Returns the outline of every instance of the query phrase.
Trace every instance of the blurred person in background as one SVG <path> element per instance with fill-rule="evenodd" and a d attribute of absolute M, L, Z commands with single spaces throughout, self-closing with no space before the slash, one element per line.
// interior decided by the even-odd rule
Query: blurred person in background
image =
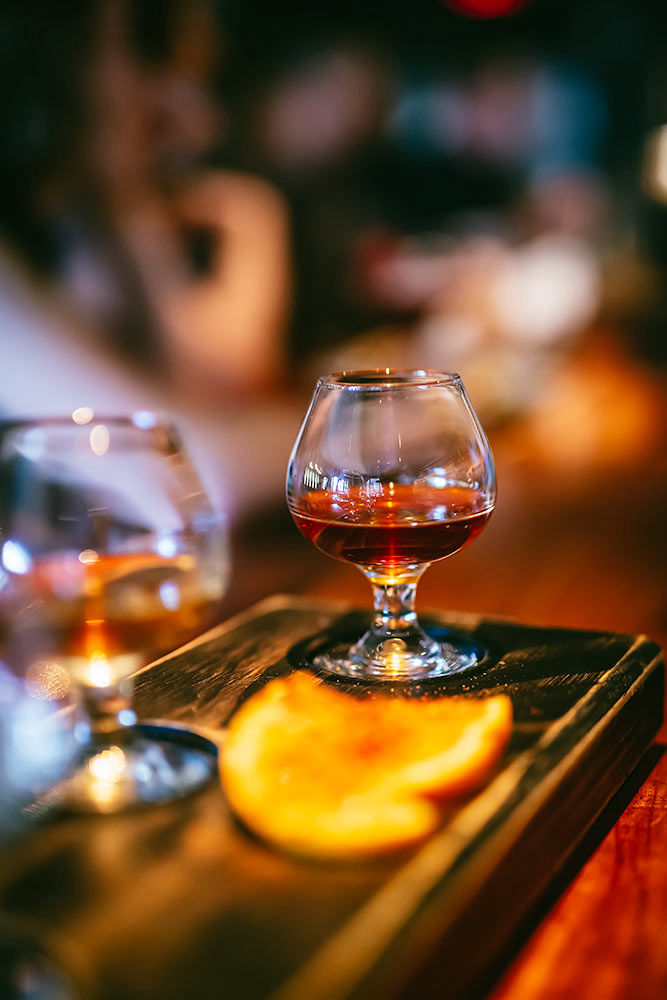
<path fill-rule="evenodd" d="M 369 293 L 415 317 L 409 351 L 415 363 L 464 370 L 487 420 L 502 419 L 535 403 L 543 379 L 598 316 L 601 302 L 601 250 L 610 234 L 610 188 L 601 166 L 600 152 L 608 113 L 603 95 L 587 73 L 527 51 L 507 48 L 499 54 L 475 53 L 464 72 L 436 73 L 420 83 L 406 87 L 397 106 L 392 124 L 403 160 L 415 162 L 416 177 L 423 177 L 415 192 L 417 225 L 372 262 L 367 274 Z M 428 226 L 428 201 L 436 207 L 433 226 Z M 450 190 L 438 191 L 438 174 Z"/>
<path fill-rule="evenodd" d="M 390 51 L 371 30 L 364 30 L 364 11 L 355 11 L 349 16 L 323 17 L 321 10 L 267 12 L 261 5 L 250 4 L 246 11 L 256 8 L 238 51 L 253 50 L 249 34 L 268 32 L 272 37 L 270 51 L 260 46 L 254 58 L 234 68 L 238 98 L 233 124 L 234 154 L 247 166 L 270 178 L 284 193 L 290 206 L 296 286 L 294 313 L 291 326 L 290 357 L 296 367 L 319 350 L 359 333 L 360 327 L 376 322 L 383 312 L 367 298 L 360 285 L 355 248 L 360 235 L 376 227 L 383 214 L 375 165 L 385 142 L 385 131 L 394 91 L 394 68 Z"/>
<path fill-rule="evenodd" d="M 579 272 L 580 301 L 563 318 L 536 316 L 535 325 L 557 338 L 560 327 L 585 327 L 597 305 L 596 251 L 608 225 L 609 189 L 600 159 L 608 122 L 604 93 L 585 68 L 542 50 L 522 21 L 500 29 L 469 22 L 440 4 L 419 3 L 408 12 L 403 5 L 369 3 L 362 12 L 346 3 L 327 6 L 327 18 L 297 2 L 278 12 L 255 0 L 253 18 L 247 15 L 245 42 L 264 31 L 271 44 L 255 43 L 257 55 L 241 89 L 246 96 L 239 143 L 252 165 L 273 178 L 287 194 L 293 209 L 298 284 L 292 350 L 296 364 L 311 360 L 310 368 L 401 363 L 453 367 L 473 345 L 468 334 L 484 325 L 473 352 L 481 353 L 495 306 L 485 291 L 491 277 L 513 265 L 515 251 L 523 273 L 530 244 L 535 241 L 541 282 L 531 304 L 541 297 L 545 283 Z M 389 324 L 402 327 L 392 344 L 374 334 Z M 445 313 L 452 320 L 436 339 L 432 319 Z M 551 280 L 548 274 L 549 256 L 556 262 Z M 418 327 L 429 320 L 428 338 Z M 518 318 L 525 331 L 530 319 Z"/>
<path fill-rule="evenodd" d="M 222 130 L 222 110 L 211 97 L 211 84 L 221 59 L 222 31 L 209 0 L 124 0 L 106 3 L 100 49 L 91 82 L 97 122 L 91 141 L 91 173 L 100 179 L 103 202 L 137 266 L 161 330 L 161 344 L 172 377 L 200 395 L 206 391 L 244 394 L 281 386 L 285 374 L 284 339 L 289 299 L 289 249 L 286 210 L 276 190 L 258 178 L 206 166 Z"/>
<path fill-rule="evenodd" d="M 278 7 L 267 0 L 238 0 L 230 5 L 243 57 L 236 66 L 235 154 L 245 165 L 272 178 L 287 195 L 294 215 L 297 292 L 291 343 L 292 361 L 310 376 L 318 369 L 393 364 L 473 368 L 499 420 L 532 403 L 541 381 L 602 321 L 620 320 L 616 301 L 622 285 L 627 289 L 643 118 L 642 89 L 652 67 L 644 61 L 652 23 L 643 5 L 614 0 L 588 5 L 569 0 L 557 5 L 537 0 L 497 7 L 506 17 L 477 17 L 472 2 L 370 0 L 361 7 L 349 0 L 314 5 L 292 0 Z M 507 397 L 493 399 L 506 373 Z"/>
<path fill-rule="evenodd" d="M 208 0 L 73 0 L 63 8 L 36 0 L 0 11 L 0 42 L 4 100 L 0 114 L 0 331 L 4 369 L 0 382 L 1 417 L 54 415 L 88 404 L 100 413 L 154 407 L 180 413 L 194 432 L 195 444 L 225 505 L 236 512 L 280 493 L 295 417 L 275 406 L 269 394 L 282 388 L 285 375 L 284 337 L 291 297 L 287 215 L 281 196 L 264 180 L 207 166 L 207 157 L 220 135 L 223 114 L 208 92 L 221 56 L 223 33 Z"/>

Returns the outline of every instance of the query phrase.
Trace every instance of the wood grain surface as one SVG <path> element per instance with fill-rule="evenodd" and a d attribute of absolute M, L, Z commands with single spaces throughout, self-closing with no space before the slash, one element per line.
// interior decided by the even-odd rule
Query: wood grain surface
<path fill-rule="evenodd" d="M 493 1000 L 588 997 L 610 1000 L 634 996 L 638 1000 L 656 1000 L 667 995 L 667 949 L 664 942 L 667 925 L 667 892 L 665 888 L 665 859 L 667 855 L 667 759 L 661 746 L 645 763 L 651 767 L 650 776 L 636 792 L 617 820 L 618 811 L 624 803 L 621 795 L 605 819 L 607 825 L 617 819 L 575 881 L 567 888 L 493 993 Z"/>

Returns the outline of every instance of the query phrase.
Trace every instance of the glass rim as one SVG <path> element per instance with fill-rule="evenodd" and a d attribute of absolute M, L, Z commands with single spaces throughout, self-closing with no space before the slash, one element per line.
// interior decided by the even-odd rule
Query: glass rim
<path fill-rule="evenodd" d="M 94 435 L 101 435 L 96 446 L 101 447 L 106 437 L 103 451 L 95 454 L 105 454 L 110 450 L 117 451 L 119 445 L 133 450 L 156 446 L 167 453 L 185 453 L 183 438 L 178 425 L 167 415 L 147 410 L 112 414 L 94 413 L 91 408 L 83 408 L 86 412 L 82 414 L 75 410 L 73 414 L 38 417 L 8 418 L 0 421 L 0 452 L 4 457 L 13 450 L 21 452 L 33 435 L 37 434 L 48 444 L 61 448 L 66 441 L 70 447 L 78 447 L 81 441 L 92 440 Z"/>
<path fill-rule="evenodd" d="M 430 369 L 409 369 L 375 368 L 376 369 L 343 370 L 320 377 L 317 382 L 318 387 L 348 389 L 381 391 L 407 387 L 424 387 L 441 385 L 450 386 L 462 386 L 462 379 L 458 373 L 441 371 Z"/>
<path fill-rule="evenodd" d="M 0 437 L 37 428 L 52 429 L 72 429 L 89 430 L 96 425 L 103 424 L 122 429 L 135 430 L 139 432 L 151 432 L 157 430 L 177 431 L 178 427 L 170 416 L 151 410 L 141 410 L 125 413 L 94 412 L 90 407 L 82 407 L 68 415 L 59 414 L 31 417 L 7 417 L 0 419 Z"/>

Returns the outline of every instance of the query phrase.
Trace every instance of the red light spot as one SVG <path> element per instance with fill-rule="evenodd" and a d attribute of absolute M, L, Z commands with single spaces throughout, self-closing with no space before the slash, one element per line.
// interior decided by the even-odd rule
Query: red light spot
<path fill-rule="evenodd" d="M 515 12 L 526 4 L 527 0 L 443 0 L 447 5 L 454 10 L 467 16 L 479 18 L 492 18 L 505 16 Z"/>

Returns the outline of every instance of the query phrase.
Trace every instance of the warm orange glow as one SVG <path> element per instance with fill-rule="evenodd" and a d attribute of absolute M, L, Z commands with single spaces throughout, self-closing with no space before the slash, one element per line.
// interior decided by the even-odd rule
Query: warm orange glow
<path fill-rule="evenodd" d="M 120 747 L 113 746 L 93 756 L 87 763 L 88 779 L 86 783 L 88 793 L 102 811 L 111 811 L 124 801 L 126 781 L 127 763 L 126 755 Z"/>
<path fill-rule="evenodd" d="M 93 686 L 102 688 L 110 686 L 113 680 L 113 672 L 108 660 L 107 655 L 101 651 L 95 651 L 89 658 L 89 672 L 90 682 Z"/>

